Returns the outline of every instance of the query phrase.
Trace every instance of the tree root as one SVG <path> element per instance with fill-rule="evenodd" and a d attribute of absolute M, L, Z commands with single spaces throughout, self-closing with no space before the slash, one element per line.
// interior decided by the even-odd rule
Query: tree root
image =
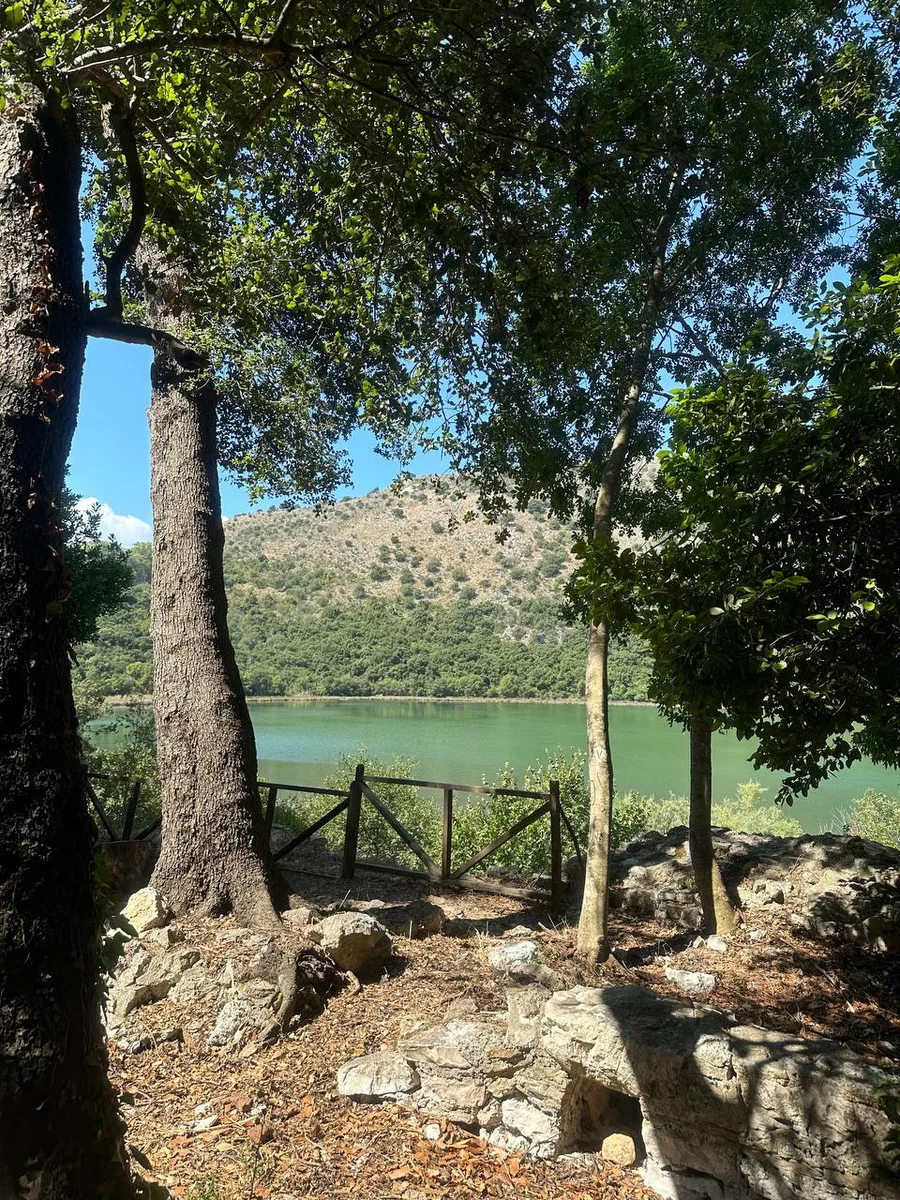
<path fill-rule="evenodd" d="M 284 953 L 277 981 L 281 1002 L 273 1019 L 262 1031 L 260 1040 L 263 1045 L 271 1045 L 286 1033 L 291 1020 L 296 1016 L 308 1021 L 323 1012 L 325 1000 L 336 992 L 347 979 L 347 975 L 338 968 L 330 958 L 319 950 L 310 948 L 301 951 Z"/>

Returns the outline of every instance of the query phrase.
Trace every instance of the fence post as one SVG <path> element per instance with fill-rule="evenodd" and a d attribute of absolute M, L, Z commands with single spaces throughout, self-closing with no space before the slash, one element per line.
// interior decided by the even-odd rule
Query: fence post
<path fill-rule="evenodd" d="M 270 844 L 272 828 L 274 823 L 278 788 L 277 784 L 270 784 L 268 788 L 264 819 L 266 842 L 267 847 Z"/>
<path fill-rule="evenodd" d="M 131 837 L 136 810 L 140 794 L 141 786 L 141 779 L 137 778 L 133 784 L 126 808 L 121 839 L 123 841 L 128 841 Z"/>
<path fill-rule="evenodd" d="M 550 845 L 551 859 L 551 907 L 554 912 L 558 912 L 562 907 L 563 892 L 562 887 L 562 849 L 560 811 L 560 786 L 558 781 L 551 779 L 549 787 Z"/>
<path fill-rule="evenodd" d="M 354 876 L 357 855 L 361 811 L 362 787 L 364 776 L 364 764 L 357 764 L 354 780 L 350 784 L 345 832 L 343 859 L 341 878 L 351 880 Z"/>
<path fill-rule="evenodd" d="M 443 816 L 442 841 L 441 879 L 445 881 L 450 877 L 452 869 L 452 831 L 453 809 L 453 789 L 445 788 L 443 792 Z"/>

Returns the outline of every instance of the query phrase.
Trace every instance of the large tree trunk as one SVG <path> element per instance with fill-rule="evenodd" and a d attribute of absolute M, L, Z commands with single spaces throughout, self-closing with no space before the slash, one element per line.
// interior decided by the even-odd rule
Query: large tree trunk
<path fill-rule="evenodd" d="M 690 844 L 691 863 L 702 911 L 703 931 L 706 935 L 733 932 L 736 926 L 736 916 L 715 858 L 711 829 L 712 765 L 712 722 L 704 716 L 695 714 L 690 719 Z"/>
<path fill-rule="evenodd" d="M 254 925 L 278 921 L 271 898 L 273 881 L 258 788 L 254 734 L 228 630 L 223 565 L 224 542 L 217 471 L 215 387 L 207 372 L 191 373 L 159 350 L 152 369 L 151 440 L 151 489 L 154 521 L 151 619 L 154 653 L 154 700 L 163 813 L 162 846 L 153 881 L 177 912 L 234 913 Z"/>
<path fill-rule="evenodd" d="M 86 339 L 78 208 L 80 149 L 72 115 L 36 96 L 7 104 L 0 117 L 0 258 L 4 273 L 0 322 L 0 1196 L 36 1200 L 118 1200 L 131 1194 L 120 1123 L 106 1076 L 106 1055 L 100 1022 L 98 927 L 92 884 L 93 826 L 88 814 L 71 689 L 63 614 L 67 588 L 59 525 L 59 499 L 76 416 Z"/>

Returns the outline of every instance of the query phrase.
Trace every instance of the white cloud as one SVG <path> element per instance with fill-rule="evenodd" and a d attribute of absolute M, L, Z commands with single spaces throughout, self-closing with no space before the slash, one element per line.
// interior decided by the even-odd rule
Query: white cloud
<path fill-rule="evenodd" d="M 147 522 L 135 516 L 116 513 L 108 504 L 100 503 L 100 533 L 106 538 L 115 537 L 119 544 L 125 547 L 129 547 L 140 541 L 149 541 L 152 535 L 152 528 Z M 86 511 L 99 501 L 92 497 L 83 497 L 77 503 L 77 508 Z"/>

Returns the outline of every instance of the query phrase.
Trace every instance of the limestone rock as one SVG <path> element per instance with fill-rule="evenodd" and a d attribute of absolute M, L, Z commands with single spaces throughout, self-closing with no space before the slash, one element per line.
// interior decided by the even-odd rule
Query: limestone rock
<path fill-rule="evenodd" d="M 512 988 L 506 990 L 507 1014 L 507 1040 L 511 1046 L 530 1047 L 536 1043 L 540 1030 L 540 1017 L 544 1006 L 551 993 L 548 989 L 538 984 L 533 984 L 522 987 Z"/>
<path fill-rule="evenodd" d="M 687 995 L 703 997 L 711 994 L 714 990 L 717 982 L 715 975 L 704 972 L 693 972 L 667 967 L 665 971 L 666 978 L 673 983 Z"/>
<path fill-rule="evenodd" d="M 341 969 L 363 974 L 378 971 L 389 960 L 393 947 L 390 935 L 383 925 L 367 914 L 355 912 L 341 912 L 327 917 L 311 928 L 309 936 Z"/>
<path fill-rule="evenodd" d="M 147 931 L 163 927 L 169 918 L 169 909 L 162 897 L 156 889 L 148 886 L 134 892 L 122 910 L 122 914 L 139 936 Z"/>
<path fill-rule="evenodd" d="M 541 965 L 537 947 L 533 941 L 523 940 L 497 945 L 488 952 L 488 963 L 492 969 L 516 977 L 529 979 L 534 977 L 537 970 Z"/>
<path fill-rule="evenodd" d="M 165 954 L 149 954 L 139 943 L 133 942 L 129 947 L 109 988 L 106 1005 L 108 1029 L 115 1031 L 129 1014 L 140 1006 L 166 998 L 185 973 L 200 961 L 200 952 L 191 949 L 179 950 Z"/>
<path fill-rule="evenodd" d="M 298 905 L 297 907 L 292 907 L 281 914 L 283 923 L 290 928 L 305 928 L 319 919 L 310 907 Z"/>
<path fill-rule="evenodd" d="M 413 1091 L 419 1086 L 419 1075 L 400 1052 L 381 1051 L 352 1059 L 340 1067 L 337 1073 L 338 1091 L 340 1095 L 363 1100 L 377 1100 L 396 1099 Z"/>
<path fill-rule="evenodd" d="M 398 1047 L 408 1060 L 420 1066 L 462 1071 L 482 1067 L 492 1046 L 503 1039 L 498 1028 L 479 1022 L 454 1019 L 444 1025 L 420 1032 L 401 1042 Z"/>
<path fill-rule="evenodd" d="M 534 1148 L 550 1148 L 555 1146 L 559 1136 L 559 1127 L 557 1121 L 550 1115 L 526 1101 L 515 1099 L 502 1101 L 501 1108 L 501 1117 L 504 1127 L 514 1134 L 523 1138 Z"/>
<path fill-rule="evenodd" d="M 634 1140 L 631 1136 L 623 1133 L 611 1133 L 604 1138 L 601 1145 L 601 1157 L 606 1161 L 614 1165 L 624 1168 L 630 1168 L 634 1166 L 636 1161 L 636 1148 Z"/>
<path fill-rule="evenodd" d="M 241 999 L 233 999 L 226 1002 L 218 1014 L 214 1026 L 207 1039 L 207 1044 L 211 1046 L 224 1046 L 230 1044 L 245 1026 L 250 1009 L 250 1005 L 248 1001 Z"/>
<path fill-rule="evenodd" d="M 440 1114 L 449 1120 L 468 1125 L 477 1123 L 477 1114 L 484 1106 L 487 1098 L 485 1085 L 476 1078 L 436 1073 L 421 1075 L 421 1086 L 416 1095 L 416 1105 L 426 1111 Z"/>

